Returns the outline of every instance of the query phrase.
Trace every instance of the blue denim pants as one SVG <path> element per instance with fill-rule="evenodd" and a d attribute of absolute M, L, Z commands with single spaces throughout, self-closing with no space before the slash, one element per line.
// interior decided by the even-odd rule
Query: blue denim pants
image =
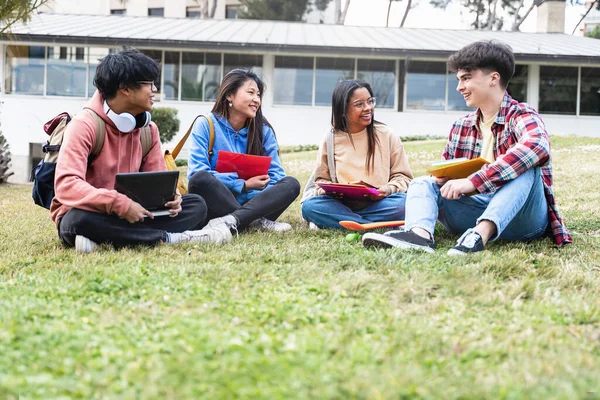
<path fill-rule="evenodd" d="M 302 205 L 302 215 L 305 220 L 315 223 L 320 228 L 325 228 L 342 229 L 338 221 L 348 220 L 357 222 L 362 224 L 367 223 L 394 220 L 404 220 L 405 210 L 406 193 L 394 193 L 360 210 L 354 210 L 333 197 L 326 195 L 316 196 L 306 199 Z"/>
<path fill-rule="evenodd" d="M 456 200 L 450 200 L 443 198 L 440 192 L 440 188 L 431 177 L 421 177 L 413 180 L 408 190 L 406 204 L 406 230 L 418 227 L 427 231 L 433 236 L 436 219 L 450 232 L 462 234 L 469 228 L 475 227 L 480 221 L 485 220 L 493 222 L 496 226 L 497 232 L 490 240 L 502 239 L 512 241 L 529 241 L 544 236 L 548 226 L 548 207 L 545 197 L 540 168 L 532 168 L 491 194 L 481 194 L 470 196 L 464 196 Z"/>

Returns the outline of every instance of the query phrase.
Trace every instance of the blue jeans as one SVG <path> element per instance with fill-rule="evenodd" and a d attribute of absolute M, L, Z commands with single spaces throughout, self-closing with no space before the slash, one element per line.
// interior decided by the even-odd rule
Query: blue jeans
<path fill-rule="evenodd" d="M 433 236 L 436 219 L 450 232 L 462 234 L 466 230 L 475 226 L 482 220 L 488 220 L 495 224 L 497 232 L 490 240 L 502 239 L 512 241 L 529 241 L 544 236 L 548 226 L 548 207 L 545 197 L 540 168 L 532 168 L 515 179 L 509 182 L 492 194 L 481 194 L 470 196 L 464 196 L 456 200 L 450 200 L 443 198 L 440 192 L 440 188 L 431 177 L 421 177 L 412 181 L 407 194 L 406 209 L 406 229 L 421 228 L 427 231 Z"/>
<path fill-rule="evenodd" d="M 338 200 L 328 195 L 315 196 L 307 199 L 302 205 L 302 215 L 305 220 L 315 223 L 320 228 L 325 228 L 342 229 L 338 221 L 348 220 L 357 222 L 362 224 L 365 223 L 378 222 L 404 219 L 406 195 L 405 193 L 394 193 L 360 210 L 353 210 Z"/>

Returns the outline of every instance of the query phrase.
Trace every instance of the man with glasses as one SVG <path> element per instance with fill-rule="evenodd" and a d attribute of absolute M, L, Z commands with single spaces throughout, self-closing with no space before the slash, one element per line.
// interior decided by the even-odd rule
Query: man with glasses
<path fill-rule="evenodd" d="M 483 41 L 470 44 L 451 56 L 448 63 L 458 80 L 457 91 L 463 95 L 467 105 L 478 109 L 454 122 L 442 156 L 444 160 L 483 157 L 489 162 L 478 171 L 463 179 L 449 179 L 445 177 L 423 177 L 414 180 L 408 190 L 406 204 L 405 231 L 392 231 L 382 234 L 368 233 L 363 238 L 364 246 L 392 247 L 434 253 L 434 229 L 437 219 L 450 232 L 461 234 L 456 245 L 448 251 L 448 255 L 464 255 L 484 250 L 486 243 L 498 239 L 514 241 L 528 241 L 549 235 L 557 246 L 572 243 L 572 239 L 559 214 L 552 188 L 552 171 L 549 136 L 538 113 L 526 103 L 521 103 L 511 98 L 506 89 L 515 69 L 514 56 L 510 46 L 494 41 Z"/>
<path fill-rule="evenodd" d="M 95 73 L 94 84 L 98 89 L 85 107 L 67 126 L 57 162 L 55 176 L 55 195 L 51 207 L 51 217 L 57 225 L 59 237 L 66 246 L 75 246 L 77 252 L 89 253 L 101 243 L 123 246 L 142 244 L 193 242 L 223 243 L 231 241 L 231 233 L 226 229 L 209 228 L 201 229 L 199 225 L 205 220 L 207 211 L 206 204 L 200 196 L 189 194 L 181 196 L 178 192 L 173 200 L 165 203 L 170 215 L 156 218 L 140 204 L 125 195 L 114 190 L 116 174 L 123 173 L 161 171 L 166 170 L 157 126 L 151 122 L 150 111 L 153 105 L 157 88 L 154 84 L 159 75 L 159 66 L 155 61 L 138 51 L 132 49 L 107 55 L 98 65 Z M 95 158 L 91 156 L 97 138 L 96 127 L 104 125 L 104 143 L 99 154 Z M 143 137 L 150 138 L 149 145 L 143 145 Z M 141 134 L 148 129 L 150 134 Z"/>

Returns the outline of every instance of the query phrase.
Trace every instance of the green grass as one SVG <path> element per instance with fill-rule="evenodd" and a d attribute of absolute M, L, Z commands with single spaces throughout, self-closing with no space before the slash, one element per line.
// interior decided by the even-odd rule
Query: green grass
<path fill-rule="evenodd" d="M 561 211 L 576 243 L 557 250 L 548 238 L 530 244 L 495 242 L 484 253 L 458 259 L 444 255 L 457 238 L 440 230 L 436 255 L 397 251 L 367 250 L 360 245 L 346 243 L 342 232 L 308 231 L 300 219 L 298 201 L 282 217 L 294 225 L 295 232 L 279 236 L 261 233 L 242 234 L 228 246 L 188 245 L 131 248 L 117 251 L 105 246 L 98 252 L 83 256 L 61 246 L 47 212 L 32 204 L 29 185 L 0 186 L 0 399 L 114 398 L 133 399 L 257 398 L 274 399 L 417 398 L 600 399 L 600 216 L 600 180 L 596 179 L 600 156 L 600 139 L 553 137 L 555 189 Z M 443 141 L 405 143 L 415 175 L 423 174 L 428 164 L 439 156 Z M 287 172 L 305 183 L 317 153 L 311 152 L 282 154 Z"/>

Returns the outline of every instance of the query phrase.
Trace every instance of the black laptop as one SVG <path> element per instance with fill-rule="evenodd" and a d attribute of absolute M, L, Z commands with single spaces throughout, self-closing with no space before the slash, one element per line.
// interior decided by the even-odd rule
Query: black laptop
<path fill-rule="evenodd" d="M 115 190 L 127 196 L 140 204 L 149 211 L 156 217 L 169 215 L 169 209 L 165 208 L 164 204 L 174 199 L 176 192 L 177 183 L 179 171 L 159 171 L 151 172 L 121 173 L 116 175 Z"/>

